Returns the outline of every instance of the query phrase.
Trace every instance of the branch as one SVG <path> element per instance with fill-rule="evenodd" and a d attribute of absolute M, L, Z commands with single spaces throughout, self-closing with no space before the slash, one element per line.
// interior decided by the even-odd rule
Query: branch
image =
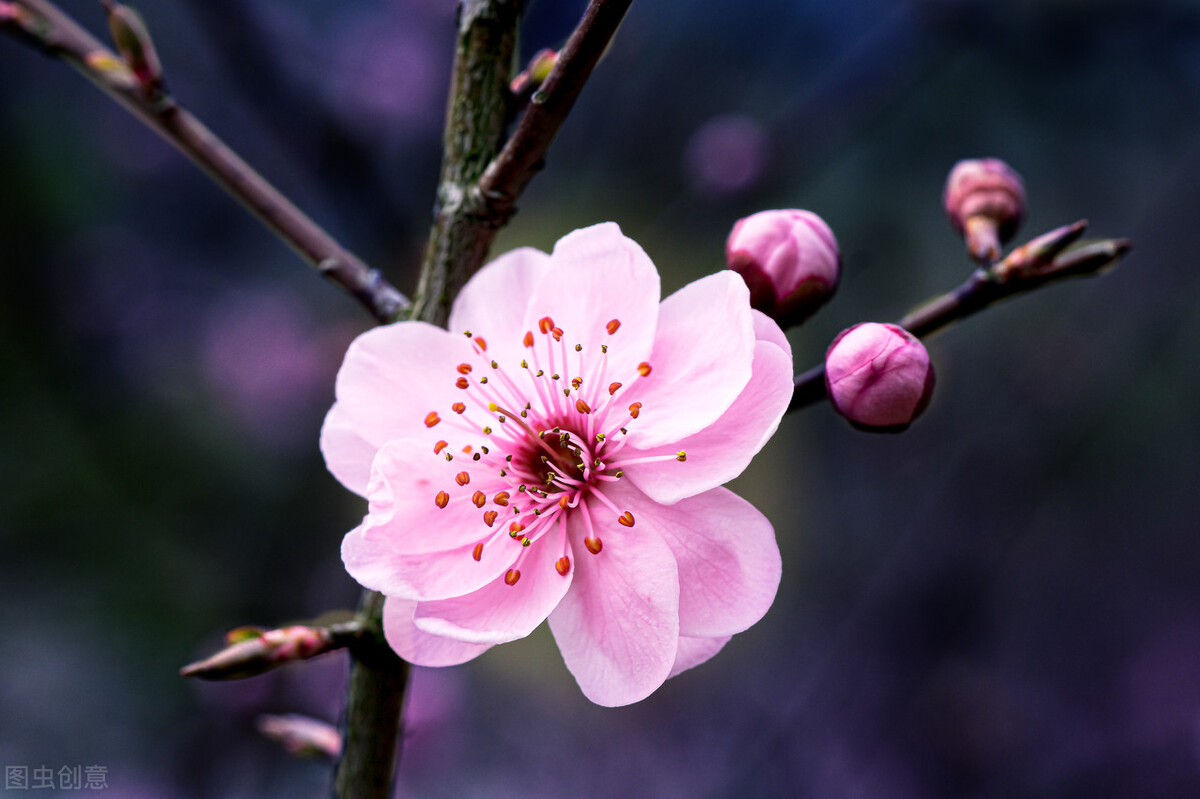
<path fill-rule="evenodd" d="M 464 59 L 465 37 L 461 37 L 446 133 L 445 152 L 436 216 L 414 312 L 416 318 L 444 320 L 452 300 L 464 283 L 484 263 L 496 234 L 514 214 L 517 199 L 544 162 L 545 155 L 591 73 L 606 50 L 632 0 L 591 0 L 580 22 L 566 44 L 542 87 L 533 94 L 529 106 L 502 151 L 497 152 L 501 140 L 478 139 L 470 130 L 499 130 L 502 137 L 509 81 L 509 65 L 493 58 Z M 466 0 L 461 7 L 462 25 L 491 16 L 499 6 L 521 6 L 521 0 Z M 468 100 L 472 86 L 487 86 L 496 92 L 485 105 Z M 484 39 L 496 34 L 496 29 L 486 26 L 475 34 Z M 496 41 L 496 45 L 511 55 L 511 43 Z M 481 162 L 480 157 L 494 144 L 496 149 Z"/>
<path fill-rule="evenodd" d="M 381 322 L 392 322 L 406 310 L 409 301 L 381 275 L 348 251 L 292 203 L 162 89 L 160 80 L 147 81 L 49 0 L 16 0 L 0 6 L 0 28 L 70 64 L 155 132 L 186 155 L 226 191 L 252 211 L 266 225 L 315 268 L 354 296 Z"/>
<path fill-rule="evenodd" d="M 1087 222 L 1081 221 L 1043 235 L 1012 251 L 1005 259 L 986 269 L 978 269 L 959 287 L 934 299 L 909 313 L 896 323 L 918 337 L 925 338 L 1004 299 L 1029 292 L 1065 278 L 1097 275 L 1111 267 L 1132 249 L 1128 239 L 1105 239 L 1066 249 L 1084 233 Z M 820 401 L 827 396 L 824 365 L 818 365 L 794 378 L 794 394 L 786 412 L 792 412 Z"/>

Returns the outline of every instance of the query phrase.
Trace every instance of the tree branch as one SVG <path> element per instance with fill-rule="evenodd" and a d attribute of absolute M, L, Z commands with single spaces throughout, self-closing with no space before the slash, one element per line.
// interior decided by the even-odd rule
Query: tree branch
<path fill-rule="evenodd" d="M 265 224 L 317 270 L 350 293 L 381 322 L 395 321 L 409 305 L 408 300 L 379 273 L 357 258 L 293 204 L 193 116 L 156 85 L 144 84 L 125 63 L 49 0 L 14 0 L 0 16 L 0 28 L 70 64 L 154 131 L 186 155 L 224 189 L 253 212 Z"/>
<path fill-rule="evenodd" d="M 1004 299 L 1032 291 L 1067 277 L 1092 276 L 1103 272 L 1130 251 L 1131 243 L 1125 239 L 1105 239 L 1066 250 L 1084 231 L 1087 222 L 1078 222 L 1046 234 L 1013 251 L 1006 258 L 989 268 L 976 270 L 963 284 L 912 311 L 895 323 L 918 337 L 925 338 Z M 794 378 L 794 392 L 787 413 L 819 402 L 827 396 L 824 365 L 818 365 Z"/>
<path fill-rule="evenodd" d="M 415 317 L 444 320 L 453 297 L 470 276 L 483 264 L 497 233 L 514 214 L 518 197 L 542 165 L 549 147 L 586 82 L 608 46 L 632 0 L 592 0 L 542 87 L 536 93 L 503 150 L 498 152 L 501 139 L 494 141 L 496 149 L 481 163 L 482 147 L 494 144 L 476 139 L 473 124 L 488 120 L 481 128 L 503 132 L 511 64 L 487 58 L 464 61 L 466 39 L 461 35 L 446 133 L 446 149 L 434 228 L 426 255 L 426 268 L 419 287 Z M 504 3 L 467 0 L 461 6 L 462 23 L 489 18 Z M 464 101 L 471 86 L 488 86 L 497 92 L 486 105 Z M 473 28 L 480 44 L 497 33 L 492 27 Z M 512 43 L 498 41 L 494 44 L 511 54 Z M 513 0 L 506 5 L 521 6 L 520 0 Z"/>

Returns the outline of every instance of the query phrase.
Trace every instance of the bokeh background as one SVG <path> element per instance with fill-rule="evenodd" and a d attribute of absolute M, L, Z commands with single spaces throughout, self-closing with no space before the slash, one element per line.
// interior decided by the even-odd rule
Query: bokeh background
<path fill-rule="evenodd" d="M 792 337 L 799 371 L 816 362 L 835 333 L 858 320 L 887 320 L 963 279 L 971 269 L 939 208 L 943 177 L 959 157 L 1001 156 L 1025 175 L 1030 205 L 1024 236 L 1087 216 L 1096 235 L 1132 237 L 1136 250 L 1113 274 L 1052 288 L 996 308 L 931 340 L 939 384 L 928 414 L 900 437 L 856 433 L 825 405 L 792 416 L 735 487 L 774 520 L 786 565 L 771 613 L 714 659 L 629 709 L 597 709 L 580 695 L 545 629 L 459 668 L 414 673 L 401 795 L 424 797 L 1187 797 L 1200 795 L 1200 314 L 1200 6 L 1187 0 L 696 0 L 639 0 L 496 248 L 543 247 L 575 227 L 613 219 L 650 252 L 669 290 L 723 266 L 723 240 L 736 218 L 769 207 L 809 207 L 824 216 L 841 240 L 845 272 L 838 298 Z M 290 797 L 326 795 L 329 767 L 291 759 L 253 730 L 258 714 L 296 711 L 335 720 L 346 666 L 341 654 L 235 685 L 186 682 L 176 669 L 218 647 L 223 631 L 244 624 L 275 625 L 354 605 L 359 590 L 339 566 L 338 543 L 364 509 L 325 472 L 316 440 L 344 348 L 371 320 L 348 298 L 324 282 L 185 161 L 62 64 L 0 38 L 0 764 L 38 766 L 105 765 L 114 797 Z M 454 25 L 451 0 L 187 0 L 143 5 L 174 90 L 183 102 L 360 255 L 411 292 L 434 193 Z M 536 0 L 528 9 L 523 51 L 561 44 L 579 15 L 583 0 Z M 102 32 L 98 5 L 67 0 L 65 6 Z"/>

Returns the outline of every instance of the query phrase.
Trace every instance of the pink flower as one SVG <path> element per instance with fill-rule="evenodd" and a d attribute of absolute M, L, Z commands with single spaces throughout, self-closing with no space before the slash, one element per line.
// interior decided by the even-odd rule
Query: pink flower
<path fill-rule="evenodd" d="M 706 660 L 761 617 L 773 601 L 780 575 L 779 554 L 770 522 L 746 501 L 719 486 L 740 473 L 777 427 L 791 394 L 791 349 L 776 324 L 750 308 L 745 283 L 730 271 L 697 280 L 660 303 L 659 276 L 646 254 L 611 222 L 574 232 L 560 240 L 550 255 L 529 248 L 512 251 L 484 267 L 465 287 L 452 308 L 448 331 L 410 321 L 368 331 L 352 344 L 337 379 L 337 399 L 322 429 L 321 446 L 330 470 L 345 486 L 370 500 L 366 519 L 343 541 L 342 558 L 355 580 L 385 594 L 384 633 L 399 655 L 421 666 L 463 663 L 496 644 L 523 638 L 547 619 L 567 665 L 590 700 L 611 707 L 647 697 L 669 677 Z"/>
<path fill-rule="evenodd" d="M 929 355 L 923 344 L 906 330 L 893 324 L 862 323 L 841 332 L 828 347 L 825 361 L 827 390 L 834 408 L 857 428 L 877 432 L 902 432 L 926 409 L 932 394 L 935 378 Z"/>

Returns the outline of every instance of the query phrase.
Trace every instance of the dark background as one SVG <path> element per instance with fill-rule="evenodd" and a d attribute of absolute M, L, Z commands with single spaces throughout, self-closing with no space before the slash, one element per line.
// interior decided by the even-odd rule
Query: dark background
<path fill-rule="evenodd" d="M 638 1 L 495 251 L 528 244 L 547 249 L 570 229 L 614 219 L 656 259 L 668 291 L 722 266 L 723 240 L 736 218 L 772 206 L 817 210 L 838 234 L 846 264 L 839 297 L 792 338 L 799 370 L 817 361 L 837 331 L 860 320 L 886 320 L 962 280 L 971 268 L 940 210 L 941 181 L 959 157 L 1001 156 L 1025 175 L 1030 205 L 1023 237 L 1087 216 L 1096 235 L 1132 237 L 1136 249 L 1116 272 L 1011 301 L 931 341 L 940 382 L 929 412 L 903 436 L 859 434 L 823 405 L 792 416 L 735 487 L 774 520 L 784 558 L 783 584 L 771 613 L 714 659 L 629 709 L 597 709 L 580 695 L 545 629 L 459 668 L 415 672 L 402 795 L 428 797 L 1187 797 L 1200 795 L 1200 381 L 1200 290 L 1200 7 L 1189 1 L 806 0 Z M 337 547 L 364 507 L 325 472 L 316 441 L 344 346 L 371 322 L 178 155 L 62 64 L 0 38 L 0 762 L 9 766 L 106 765 L 111 795 L 126 797 L 324 796 L 329 768 L 292 760 L 253 731 L 258 713 L 300 711 L 333 721 L 342 698 L 342 655 L 234 685 L 186 682 L 176 669 L 217 647 L 224 630 L 243 624 L 275 625 L 354 605 L 359 589 L 342 571 Z M 432 202 L 454 26 L 451 0 L 316 2 L 193 0 L 143 6 L 177 97 L 349 246 L 411 293 Z M 583 2 L 538 0 L 528 9 L 523 51 L 562 42 Z M 101 32 L 99 6 L 70 0 L 64 6 Z"/>

